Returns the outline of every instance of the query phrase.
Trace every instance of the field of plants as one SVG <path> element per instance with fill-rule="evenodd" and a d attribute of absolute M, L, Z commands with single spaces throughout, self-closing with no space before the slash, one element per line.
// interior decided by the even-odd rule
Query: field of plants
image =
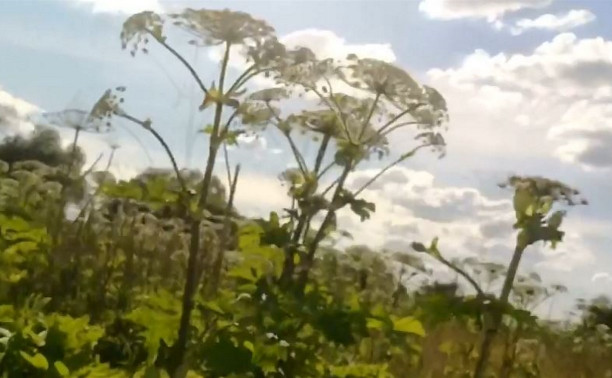
<path fill-rule="evenodd" d="M 514 204 L 516 244 L 512 259 L 504 265 L 485 261 L 448 259 L 435 240 L 411 240 L 411 251 L 377 251 L 361 245 L 338 249 L 328 241 L 350 237 L 350 231 L 337 228 L 337 212 L 348 208 L 358 221 L 367 222 L 377 205 L 362 199 L 362 193 L 393 167 L 409 162 L 415 154 L 445 154 L 444 131 L 452 117 L 441 92 L 417 82 L 401 68 L 381 61 L 349 55 L 345 60 L 319 59 L 307 48 L 289 49 L 278 40 L 272 26 L 243 12 L 187 9 L 177 14 L 138 13 L 126 19 L 120 35 L 123 48 L 133 55 L 147 54 L 149 45 L 159 46 L 189 73 L 200 88 L 203 101 L 197 110 L 210 114 L 210 123 L 199 130 L 209 139 L 202 171 L 179 167 L 172 151 L 148 115 L 131 113 L 128 87 L 108 89 L 90 109 L 43 114 L 33 134 L 8 136 L 0 145 L 0 374 L 4 377 L 450 377 L 498 377 L 597 378 L 612 377 L 612 304 L 601 298 L 579 303 L 580 322 L 554 322 L 538 318 L 532 310 L 567 291 L 561 284 L 543 282 L 535 272 L 525 276 L 518 274 L 521 258 L 537 243 L 552 248 L 563 241 L 563 220 L 573 207 L 589 205 L 576 189 L 545 177 L 513 176 L 501 185 Z M 239 134 L 254 135 L 265 131 L 281 136 L 295 159 L 294 168 L 279 173 L 292 202 L 264 218 L 248 219 L 234 204 L 236 188 L 240 186 L 240 165 L 230 164 L 227 148 L 236 146 Z M 109 174 L 114 150 L 88 167 L 78 139 L 84 133 L 99 133 L 112 129 L 119 120 L 153 135 L 167 154 L 169 169 L 150 169 L 127 181 Z M 181 37 L 194 46 L 222 51 L 216 80 L 210 85 L 172 44 Z M 354 170 L 374 160 L 381 171 L 356 190 L 345 185 Z M 424 261 L 446 267 L 457 276 L 455 282 L 440 281 Z M 312 162 L 298 146 L 297 138 L 310 138 L 317 149 Z M 233 77 L 227 70 L 236 54 L 245 62 L 242 74 Z M 73 142 L 64 148 L 56 128 L 72 128 Z M 411 136 L 398 151 L 388 141 L 399 133 Z"/>

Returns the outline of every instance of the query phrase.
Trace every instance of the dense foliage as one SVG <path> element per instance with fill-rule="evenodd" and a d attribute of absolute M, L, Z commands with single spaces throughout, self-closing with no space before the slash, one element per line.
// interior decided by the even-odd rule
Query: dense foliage
<path fill-rule="evenodd" d="M 413 251 L 374 251 L 363 245 L 337 250 L 326 241 L 348 235 L 336 225 L 338 211 L 348 209 L 365 222 L 377 207 L 359 195 L 381 175 L 424 149 L 444 154 L 443 128 L 449 120 L 444 97 L 433 88 L 418 83 L 400 67 L 372 59 L 320 60 L 306 48 L 289 49 L 278 41 L 271 26 L 242 12 L 189 9 L 169 16 L 146 12 L 129 17 L 121 34 L 122 45 L 136 55 L 156 43 L 179 60 L 198 83 L 204 98 L 199 110 L 211 113 L 211 123 L 200 130 L 210 137 L 204 172 L 181 169 L 152 120 L 131 115 L 123 86 L 106 92 L 89 112 L 72 111 L 46 115 L 47 124 L 29 136 L 8 137 L 0 148 L 0 373 L 7 377 L 524 377 L 604 377 L 612 375 L 610 303 L 582 303 L 582 324 L 551 324 L 538 319 L 531 310 L 566 289 L 561 285 L 544 285 L 537 274 L 517 275 L 521 257 L 535 243 L 561 244 L 564 207 L 586 203 L 575 190 L 559 182 L 539 177 L 512 177 L 502 186 L 512 189 L 517 232 L 515 253 L 508 266 L 474 260 L 450 261 L 438 247 L 438 240 L 412 243 Z M 280 173 L 293 205 L 260 219 L 246 219 L 234 205 L 235 190 L 240 184 L 239 166 L 232 170 L 226 155 L 227 185 L 213 174 L 217 156 L 242 135 L 264 132 L 280 133 L 295 157 L 295 167 Z M 167 153 L 172 169 L 151 169 L 129 180 L 118 180 L 109 173 L 113 152 L 103 169 L 83 166 L 83 155 L 78 146 L 79 132 L 108 130 L 119 117 L 151 133 Z M 191 45 L 222 49 L 219 77 L 210 87 L 170 43 L 166 30 L 174 27 L 192 36 Z M 347 179 L 362 163 L 378 158 L 382 167 L 379 173 L 355 191 L 346 186 Z M 228 85 L 230 50 L 243 55 L 246 69 Z M 428 267 L 435 262 L 456 273 L 457 283 L 438 283 Z M 296 138 L 310 137 L 319 146 L 311 164 L 295 142 Z M 62 149 L 53 126 L 68 127 L 76 131 L 72 145 Z M 390 144 L 391 136 L 401 129 L 403 145 Z M 268 88 L 249 82 L 264 75 Z"/>

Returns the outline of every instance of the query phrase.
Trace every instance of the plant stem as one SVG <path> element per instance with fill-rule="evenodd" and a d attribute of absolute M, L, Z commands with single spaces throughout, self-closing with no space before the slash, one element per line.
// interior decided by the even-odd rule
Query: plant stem
<path fill-rule="evenodd" d="M 366 118 L 363 123 L 358 135 L 357 142 L 361 141 L 361 139 L 376 109 L 376 107 L 378 103 L 381 96 L 381 92 L 377 92 L 374 100 L 367 117 Z"/>
<path fill-rule="evenodd" d="M 478 283 L 466 272 L 462 269 L 457 266 L 446 259 L 441 255 L 433 256 L 444 265 L 454 271 L 459 275 L 463 277 L 467 281 L 468 281 L 475 290 L 477 292 L 477 296 L 481 298 L 484 297 L 485 294 Z"/>
<path fill-rule="evenodd" d="M 184 363 L 188 340 L 191 315 L 194 305 L 194 297 L 198 284 L 198 255 L 200 248 L 200 230 L 201 220 L 196 215 L 196 219 L 192 220 L 190 230 L 190 237 L 189 254 L 187 266 L 187 274 L 183 292 L 181 316 L 177 339 L 175 346 L 175 356 L 170 371 L 172 378 L 178 378 L 184 375 L 182 367 Z M 223 108 L 223 104 L 220 100 L 216 105 L 212 131 L 209 144 L 209 153 L 200 192 L 197 209 L 201 210 L 206 207 L 219 145 L 219 133 Z M 219 91 L 223 97 L 223 88 L 229 59 L 231 44 L 227 42 L 221 68 L 219 83 Z"/>
<path fill-rule="evenodd" d="M 473 378 L 483 378 L 490 356 L 493 342 L 501 324 L 505 307 L 508 303 L 510 293 L 517 273 L 521 258 L 525 248 L 517 244 L 511 261 L 508 270 L 500 296 L 498 300 L 498 308 L 495 309 L 490 327 L 485 330 L 484 338 L 481 345 L 479 357 L 474 372 Z"/>
<path fill-rule="evenodd" d="M 412 156 L 419 150 L 426 147 L 431 146 L 431 144 L 427 143 L 418 146 L 406 153 L 402 154 L 399 158 L 392 162 L 382 169 L 374 176 L 354 193 L 355 198 L 358 195 L 370 185 L 374 182 L 390 169 Z"/>
<path fill-rule="evenodd" d="M 293 275 L 295 266 L 294 259 L 295 251 L 295 247 L 299 241 L 305 228 L 308 230 L 308 226 L 312 218 L 312 216 L 302 213 L 298 219 L 298 223 L 294 231 L 290 245 L 285 246 L 285 258 L 280 279 L 281 284 L 287 284 Z M 321 168 L 322 163 L 331 138 L 331 134 L 326 134 L 322 140 L 316 156 L 314 168 L 314 174 L 319 178 L 318 174 Z"/>
<path fill-rule="evenodd" d="M 159 43 L 165 48 L 183 64 L 187 69 L 193 77 L 196 82 L 202 91 L 206 94 L 208 91 L 202 80 L 200 78 L 195 70 L 184 57 L 179 54 L 176 50 L 166 43 L 164 39 L 157 37 L 155 33 L 149 31 L 148 35 L 149 34 Z"/>
<path fill-rule="evenodd" d="M 216 257 L 215 261 L 213 263 L 212 281 L 211 294 L 216 294 L 220 283 L 221 273 L 225 252 L 228 246 L 229 235 L 230 231 L 230 217 L 233 206 L 239 173 L 240 173 L 240 165 L 237 165 L 234 174 L 233 179 L 230 177 L 230 192 L 225 214 L 224 219 L 224 223 L 222 231 L 220 246 L 220 250 Z"/>
<path fill-rule="evenodd" d="M 299 292 L 302 292 L 307 282 L 309 272 L 313 265 L 315 254 L 321 241 L 322 241 L 325 236 L 325 231 L 333 219 L 335 212 L 342 206 L 338 206 L 338 201 L 346 180 L 352 168 L 353 162 L 348 162 L 344 168 L 337 184 L 330 206 L 326 215 L 313 240 L 308 249 L 308 252 L 299 275 L 298 286 Z"/>
<path fill-rule="evenodd" d="M 120 112 L 122 113 L 117 113 L 117 115 L 138 124 L 150 132 L 158 141 L 162 146 L 171 161 L 172 167 L 174 171 L 180 186 L 184 195 L 187 191 L 187 188 L 179 169 L 175 158 L 173 153 L 169 146 L 163 138 L 151 125 L 151 121 L 142 121 L 124 112 Z"/>
<path fill-rule="evenodd" d="M 314 173 L 318 176 L 322 163 L 323 160 L 331 138 L 331 134 L 327 133 L 329 134 L 325 134 L 323 138 L 316 157 L 314 168 Z"/>

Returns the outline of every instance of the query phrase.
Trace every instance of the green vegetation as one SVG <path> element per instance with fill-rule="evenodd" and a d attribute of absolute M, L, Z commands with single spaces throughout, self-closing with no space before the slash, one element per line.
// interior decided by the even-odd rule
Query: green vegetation
<path fill-rule="evenodd" d="M 391 168 L 426 150 L 442 155 L 445 145 L 442 132 L 448 121 L 446 102 L 435 89 L 418 83 L 401 68 L 380 61 L 350 56 L 344 61 L 318 60 L 309 49 L 288 49 L 277 40 L 270 25 L 241 12 L 186 9 L 182 14 L 160 15 L 145 11 L 126 20 L 120 39 L 133 56 L 156 44 L 178 59 L 198 83 L 204 98 L 199 110 L 211 113 L 211 123 L 200 130 L 210 139 L 204 172 L 181 169 L 152 120 L 130 113 L 125 87 L 106 91 L 90 112 L 56 115 L 47 123 L 75 130 L 73 144 L 64 150 L 53 128 L 40 128 L 29 137 L 8 137 L 0 147 L 0 371 L 6 377 L 558 377 L 612 377 L 612 306 L 606 302 L 583 303 L 581 324 L 552 324 L 539 319 L 530 311 L 565 290 L 563 286 L 543 284 L 537 274 L 516 275 L 522 256 L 535 243 L 555 245 L 563 241 L 562 221 L 567 207 L 586 203 L 575 189 L 541 177 L 511 177 L 504 186 L 512 189 L 516 221 L 516 250 L 508 266 L 472 260 L 449 261 L 438 247 L 438 240 L 412 243 L 413 251 L 394 253 L 355 246 L 338 251 L 325 241 L 349 235 L 336 224 L 338 210 L 349 209 L 364 222 L 377 207 L 359 195 Z M 240 184 L 240 166 L 230 167 L 226 149 L 242 134 L 256 134 L 266 129 L 282 136 L 295 157 L 295 167 L 280 173 L 293 204 L 263 219 L 247 219 L 233 206 L 236 189 Z M 86 166 L 78 144 L 80 132 L 112 128 L 115 119 L 124 119 L 152 134 L 167 153 L 172 169 L 147 171 L 126 182 L 109 174 L 113 153 L 102 170 Z M 167 34 L 190 34 L 193 45 L 222 49 L 218 80 L 206 86 L 195 69 L 173 46 Z M 383 167 L 379 173 L 355 191 L 346 186 L 347 180 L 358 167 L 377 158 Z M 459 275 L 456 285 L 436 282 L 425 262 L 444 265 Z M 311 163 L 294 140 L 309 136 L 318 147 Z M 246 59 L 242 74 L 233 77 L 227 72 L 234 50 Z M 212 174 L 219 153 L 226 153 L 227 184 Z M 389 140 L 399 130 L 415 138 L 399 146 Z M 427 283 L 414 290 L 407 285 L 417 279 Z M 487 290 L 501 286 L 500 295 Z"/>

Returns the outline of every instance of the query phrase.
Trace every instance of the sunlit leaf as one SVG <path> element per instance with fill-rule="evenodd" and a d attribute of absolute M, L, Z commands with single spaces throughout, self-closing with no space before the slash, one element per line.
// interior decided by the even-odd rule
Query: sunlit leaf
<path fill-rule="evenodd" d="M 419 336 L 425 336 L 425 330 L 421 322 L 415 318 L 410 316 L 399 319 L 393 321 L 393 329 L 396 331 L 406 333 L 415 334 Z"/>
<path fill-rule="evenodd" d="M 37 353 L 33 356 L 23 351 L 19 352 L 23 359 L 25 359 L 29 364 L 38 369 L 45 370 L 47 370 L 49 366 L 47 359 L 41 354 Z"/>

